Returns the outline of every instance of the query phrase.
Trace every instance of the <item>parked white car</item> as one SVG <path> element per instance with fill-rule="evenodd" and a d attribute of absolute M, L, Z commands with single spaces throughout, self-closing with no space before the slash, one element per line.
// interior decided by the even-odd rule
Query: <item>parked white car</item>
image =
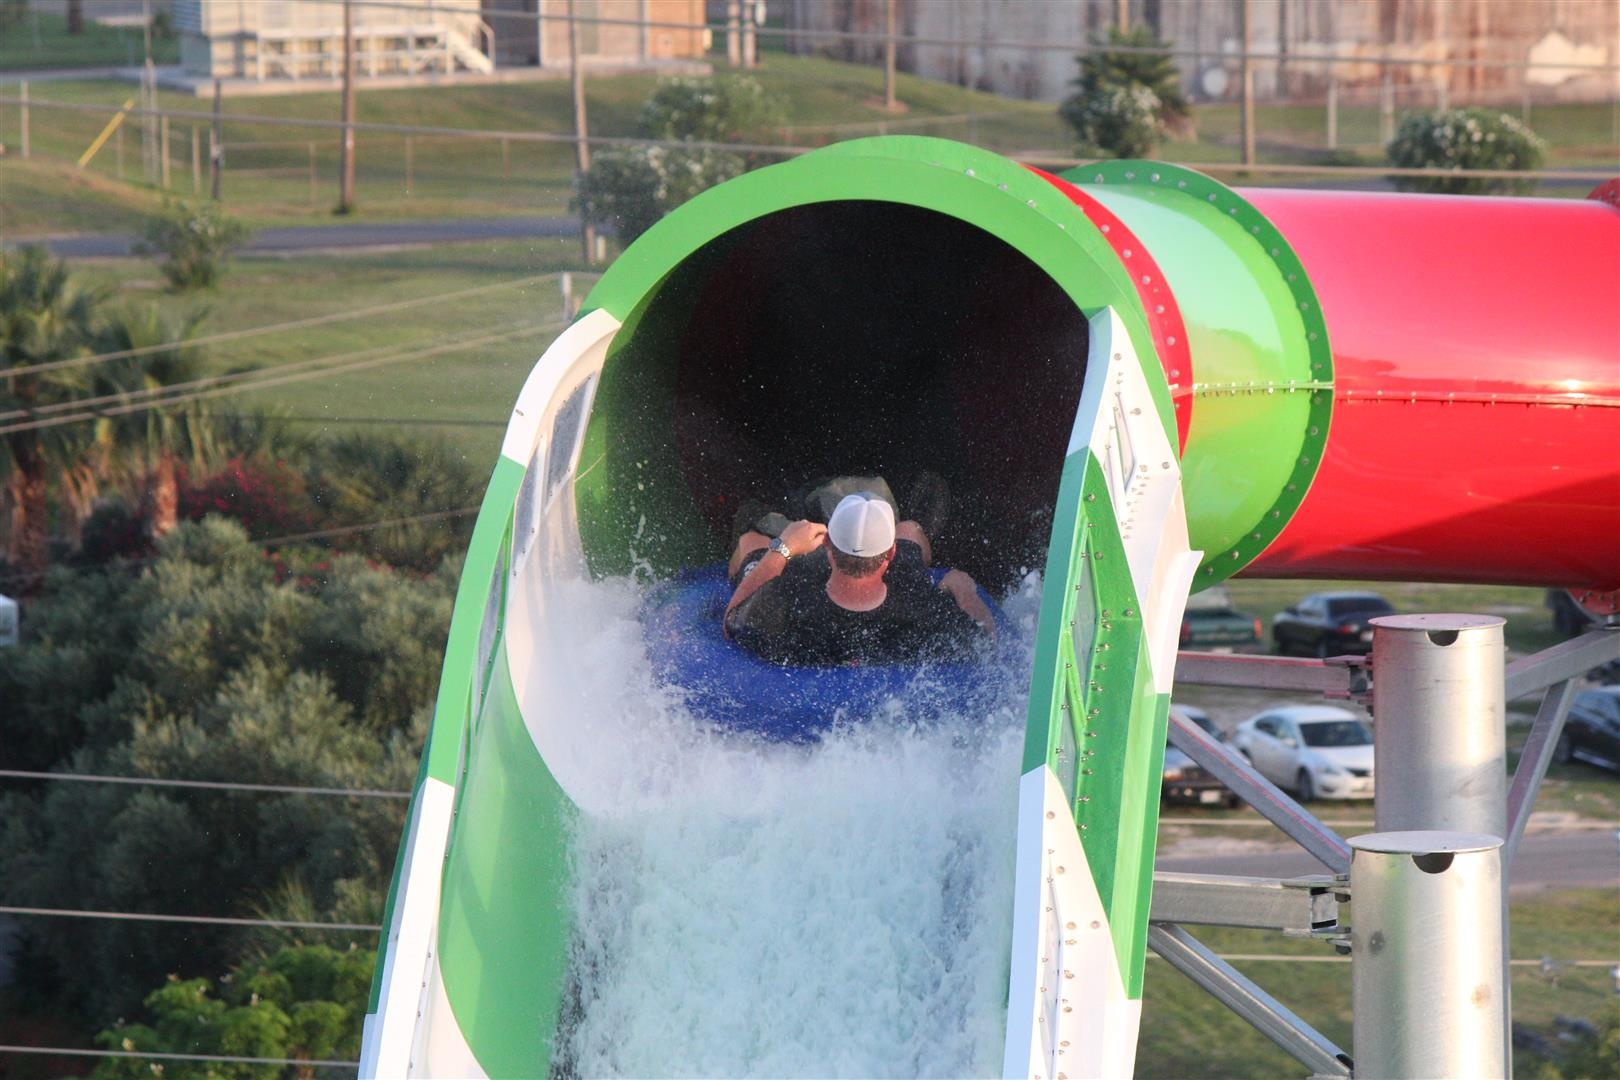
<path fill-rule="evenodd" d="M 1231 737 L 1232 746 L 1252 763 L 1257 771 L 1280 787 L 1292 790 L 1301 803 L 1317 798 L 1371 798 L 1374 794 L 1374 751 L 1372 733 L 1361 719 L 1344 709 L 1328 706 L 1291 706 L 1268 710 L 1241 723 Z"/>

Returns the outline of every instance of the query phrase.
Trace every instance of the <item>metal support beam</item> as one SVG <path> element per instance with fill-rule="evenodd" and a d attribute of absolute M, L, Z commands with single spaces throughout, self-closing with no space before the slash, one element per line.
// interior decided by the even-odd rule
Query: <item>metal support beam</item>
<path fill-rule="evenodd" d="M 1296 879 L 1276 879 L 1180 873 L 1159 871 L 1154 876 L 1150 920 L 1154 922 L 1224 926 L 1276 930 L 1295 935 L 1307 935 L 1332 928 L 1338 925 L 1338 904 L 1349 899 L 1348 882 L 1326 876 Z"/>
<path fill-rule="evenodd" d="M 1350 866 L 1350 847 L 1345 841 L 1297 802 L 1259 774 L 1235 751 L 1190 721 L 1172 712 L 1169 725 L 1169 741 L 1236 793 L 1335 874 L 1347 874 Z"/>
<path fill-rule="evenodd" d="M 1357 1073 L 1370 1077 L 1503 1077 L 1508 1072 L 1500 836 L 1428 831 L 1371 833 L 1351 839 L 1355 852 L 1351 877 L 1356 906 L 1351 940 L 1353 1041 L 1358 1057 Z"/>
<path fill-rule="evenodd" d="M 1535 799 L 1555 750 L 1576 689 L 1576 682 L 1570 680 L 1548 688 L 1520 757 L 1507 798 L 1507 817 L 1508 829 L 1502 852 L 1503 873 L 1510 881 L 1513 858 L 1532 811 Z"/>
<path fill-rule="evenodd" d="M 1175 674 L 1177 683 L 1319 693 L 1328 698 L 1353 699 L 1366 695 L 1370 687 L 1363 656 L 1344 656 L 1321 660 L 1238 654 L 1218 654 L 1182 651 L 1178 653 Z"/>
<path fill-rule="evenodd" d="M 1610 627 L 1590 631 L 1582 635 L 1508 664 L 1505 677 L 1505 700 L 1511 701 L 1545 689 L 1586 673 L 1606 663 L 1620 659 L 1620 628 Z"/>
<path fill-rule="evenodd" d="M 1439 830 L 1504 836 L 1506 831 L 1506 767 L 1503 687 L 1504 619 L 1492 616 L 1439 614 L 1382 616 L 1373 620 L 1375 751 L 1377 786 L 1375 817 L 1377 832 Z"/>
<path fill-rule="evenodd" d="M 1213 953 L 1180 927 L 1169 924 L 1150 924 L 1148 942 L 1151 948 L 1174 967 L 1241 1017 L 1263 1035 L 1319 1076 L 1348 1077 L 1352 1075 L 1352 1064 L 1349 1056 L 1241 973 Z"/>

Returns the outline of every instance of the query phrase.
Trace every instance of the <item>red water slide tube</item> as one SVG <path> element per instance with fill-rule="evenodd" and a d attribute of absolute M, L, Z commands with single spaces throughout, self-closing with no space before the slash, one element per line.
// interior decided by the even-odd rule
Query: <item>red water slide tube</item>
<path fill-rule="evenodd" d="M 1611 591 L 1620 585 L 1620 209 L 1598 200 L 1502 199 L 1252 189 L 1241 192 L 1289 239 L 1320 297 L 1334 357 L 1334 413 L 1328 450 L 1308 495 L 1285 530 L 1246 571 L 1249 575 L 1518 583 Z"/>

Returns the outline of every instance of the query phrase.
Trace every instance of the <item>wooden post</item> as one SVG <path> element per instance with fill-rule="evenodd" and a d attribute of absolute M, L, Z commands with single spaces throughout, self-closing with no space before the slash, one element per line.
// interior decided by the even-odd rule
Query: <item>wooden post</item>
<path fill-rule="evenodd" d="M 1388 64 L 1381 64 L 1380 108 L 1380 142 L 1387 145 L 1394 138 L 1394 88 L 1391 71 Z"/>
<path fill-rule="evenodd" d="M 504 137 L 500 139 L 503 179 L 510 179 L 510 140 Z"/>
<path fill-rule="evenodd" d="M 309 202 L 313 205 L 317 200 L 318 189 L 317 178 L 317 151 L 315 141 L 311 140 L 308 144 L 309 182 Z"/>
<path fill-rule="evenodd" d="M 25 78 L 20 84 L 20 151 L 22 158 L 26 160 L 30 157 L 30 134 L 29 89 L 28 82 Z"/>
<path fill-rule="evenodd" d="M 742 39 L 743 68 L 752 69 L 757 66 L 757 38 L 755 17 L 758 10 L 754 0 L 743 0 Z"/>
<path fill-rule="evenodd" d="M 1337 68 L 1331 66 L 1327 91 L 1326 114 L 1326 138 L 1328 150 L 1338 149 L 1338 91 Z"/>
<path fill-rule="evenodd" d="M 404 138 L 405 172 L 405 193 L 410 196 L 413 186 L 414 158 L 413 150 L 414 146 L 413 137 L 407 133 Z"/>
<path fill-rule="evenodd" d="M 124 152 L 125 146 L 124 129 L 121 124 L 116 130 L 115 139 L 116 175 L 119 180 L 124 180 Z"/>
<path fill-rule="evenodd" d="M 726 13 L 727 63 L 734 68 L 741 65 L 740 20 L 740 0 L 727 0 Z M 570 0 L 570 11 L 572 11 L 572 0 Z"/>
<path fill-rule="evenodd" d="M 161 183 L 165 192 L 170 188 L 171 174 L 170 147 L 170 118 L 165 114 L 159 118 L 159 139 Z"/>
<path fill-rule="evenodd" d="M 1129 0 L 1116 0 L 1116 26 L 1119 33 L 1124 34 L 1129 28 Z"/>
<path fill-rule="evenodd" d="M 578 23 L 575 14 L 575 0 L 567 0 L 568 36 L 575 134 L 576 166 L 576 178 L 582 178 L 589 170 L 590 160 L 583 71 L 579 59 Z M 595 229 L 581 217 L 581 231 L 584 259 L 587 265 L 595 265 L 597 250 Z M 735 11 L 735 0 L 732 0 L 731 10 Z"/>
<path fill-rule="evenodd" d="M 215 78 L 214 85 L 213 118 L 209 144 L 211 183 L 211 199 L 216 202 L 221 199 L 222 175 L 224 148 L 222 133 L 222 90 L 221 79 Z"/>
<path fill-rule="evenodd" d="M 896 111 L 897 105 L 895 87 L 896 65 L 896 43 L 895 39 L 896 19 L 896 0 L 886 0 L 885 78 L 885 111 L 892 113 Z"/>
<path fill-rule="evenodd" d="M 1255 164 L 1254 93 L 1250 29 L 1250 0 L 1241 0 L 1240 11 L 1240 33 L 1242 53 L 1241 64 L 1242 94 L 1242 111 L 1241 122 L 1244 165 Z"/>
<path fill-rule="evenodd" d="M 194 123 L 191 127 L 191 152 L 192 192 L 193 196 L 200 195 L 201 187 L 200 128 Z"/>
<path fill-rule="evenodd" d="M 353 210 L 355 195 L 354 126 L 355 120 L 355 109 L 353 79 L 353 44 L 352 5 L 349 0 L 344 0 L 343 11 L 344 52 L 343 56 L 341 118 L 343 124 L 340 147 L 340 199 L 337 212 L 346 214 Z"/>

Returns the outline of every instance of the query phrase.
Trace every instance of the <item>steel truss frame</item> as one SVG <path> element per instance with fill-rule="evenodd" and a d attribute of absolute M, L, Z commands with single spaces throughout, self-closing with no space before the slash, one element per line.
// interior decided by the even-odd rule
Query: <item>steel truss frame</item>
<path fill-rule="evenodd" d="M 1262 928 L 1328 940 L 1340 953 L 1349 953 L 1348 928 L 1339 924 L 1338 905 L 1350 901 L 1350 844 L 1260 773 L 1235 751 L 1188 720 L 1171 713 L 1168 739 L 1324 865 L 1329 874 L 1296 879 L 1270 879 L 1156 872 L 1148 944 L 1159 955 L 1318 1076 L 1351 1077 L 1353 1059 L 1248 978 L 1197 941 L 1181 924 Z M 1501 854 L 1504 884 L 1562 730 L 1580 678 L 1592 669 L 1620 659 L 1620 622 L 1611 624 L 1505 665 L 1505 701 L 1540 692 L 1543 696 L 1507 794 L 1507 830 Z M 1177 657 L 1177 683 L 1320 693 L 1329 699 L 1371 701 L 1373 688 L 1370 658 L 1334 657 L 1323 660 L 1184 652 Z"/>

